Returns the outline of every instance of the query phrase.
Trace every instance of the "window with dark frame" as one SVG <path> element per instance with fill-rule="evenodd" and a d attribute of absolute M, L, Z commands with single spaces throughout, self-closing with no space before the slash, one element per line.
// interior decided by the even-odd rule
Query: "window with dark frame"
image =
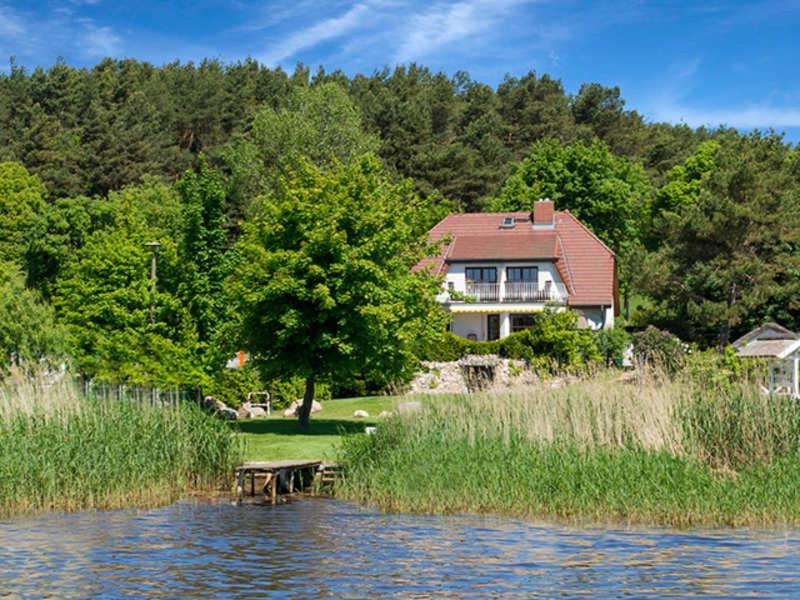
<path fill-rule="evenodd" d="M 511 333 L 515 333 L 532 327 L 534 323 L 534 318 L 532 314 L 515 314 L 511 316 L 510 322 L 511 328 Z"/>
<path fill-rule="evenodd" d="M 515 282 L 538 283 L 538 267 L 507 267 L 506 272 L 507 280 L 511 282 Z"/>
<path fill-rule="evenodd" d="M 480 283 L 497 283 L 497 271 L 495 267 L 467 267 L 465 270 L 465 274 L 467 282 Z"/>

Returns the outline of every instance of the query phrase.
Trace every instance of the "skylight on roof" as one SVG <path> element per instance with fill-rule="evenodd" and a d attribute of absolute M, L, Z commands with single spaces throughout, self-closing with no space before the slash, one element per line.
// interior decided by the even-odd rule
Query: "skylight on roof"
<path fill-rule="evenodd" d="M 510 216 L 505 216 L 503 219 L 501 226 L 503 228 L 513 228 L 515 225 L 515 221 L 514 217 Z"/>

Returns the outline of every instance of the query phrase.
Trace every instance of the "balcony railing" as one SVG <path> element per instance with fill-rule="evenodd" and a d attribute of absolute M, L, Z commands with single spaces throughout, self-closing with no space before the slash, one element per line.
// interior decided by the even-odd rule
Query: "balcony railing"
<path fill-rule="evenodd" d="M 543 303 L 552 302 L 565 303 L 567 299 L 567 289 L 562 283 L 547 282 L 541 286 L 533 282 L 507 281 L 502 287 L 499 283 L 467 282 L 465 293 L 469 301 L 485 303 L 494 302 L 523 303 Z"/>
<path fill-rule="evenodd" d="M 499 302 L 500 298 L 499 291 L 500 287 L 498 283 L 468 282 L 466 284 L 466 295 L 472 300 L 476 302 Z"/>

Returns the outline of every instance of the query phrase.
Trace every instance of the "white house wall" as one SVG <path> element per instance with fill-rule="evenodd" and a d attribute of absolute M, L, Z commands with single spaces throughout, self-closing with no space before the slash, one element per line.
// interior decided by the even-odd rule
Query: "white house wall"
<path fill-rule="evenodd" d="M 467 339 L 470 334 L 474 334 L 477 340 L 482 341 L 486 340 L 486 315 L 478 313 L 463 313 L 461 314 L 454 314 L 451 324 L 451 331 L 458 336 Z"/>
<path fill-rule="evenodd" d="M 582 315 L 591 329 L 609 328 L 613 327 L 614 321 L 614 312 L 612 307 L 571 307 L 577 312 Z"/>

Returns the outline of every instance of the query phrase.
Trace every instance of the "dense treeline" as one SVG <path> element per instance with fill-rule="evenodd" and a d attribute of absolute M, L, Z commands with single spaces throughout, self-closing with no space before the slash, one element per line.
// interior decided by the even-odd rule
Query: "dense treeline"
<path fill-rule="evenodd" d="M 61 63 L 29 72 L 13 64 L 9 74 L 0 76 L 0 160 L 19 161 L 44 182 L 52 198 L 102 194 L 138 182 L 145 173 L 172 182 L 192 165 L 201 151 L 216 161 L 234 135 L 249 129 L 256 112 L 265 107 L 280 109 L 290 106 L 293 90 L 333 82 L 345 88 L 362 116 L 364 129 L 378 138 L 378 154 L 394 172 L 413 179 L 422 194 L 438 192 L 469 210 L 479 210 L 483 200 L 497 193 L 513 161 L 523 157 L 532 143 L 549 137 L 564 142 L 601 138 L 614 153 L 641 163 L 657 182 L 668 169 L 684 159 L 708 133 L 683 126 L 648 124 L 634 111 L 626 110 L 619 89 L 586 83 L 575 96 L 567 94 L 559 80 L 532 72 L 520 77 L 508 77 L 495 89 L 459 73 L 452 77 L 416 65 L 351 77 L 339 72 L 313 74 L 300 65 L 291 75 L 280 69 L 269 69 L 252 60 L 226 65 L 212 59 L 198 64 L 172 63 L 159 68 L 139 61 L 106 59 L 91 69 L 77 69 Z"/>
<path fill-rule="evenodd" d="M 238 395 L 267 384 L 289 398 L 333 385 L 335 393 L 364 393 L 408 374 L 422 341 L 442 329 L 428 282 L 408 270 L 423 253 L 426 229 L 448 210 L 525 210 L 538 197 L 548 196 L 580 218 L 617 253 L 626 319 L 633 326 L 656 324 L 703 346 L 723 346 L 734 336 L 769 317 L 800 329 L 800 155 L 779 136 L 648 123 L 625 106 L 618 89 L 587 83 L 571 96 L 557 79 L 531 72 L 492 88 L 459 73 L 451 77 L 415 65 L 353 77 L 298 67 L 292 75 L 254 62 L 153 65 L 108 59 L 89 70 L 60 65 L 28 72 L 14 65 L 0 80 L 0 291 L 8 299 L 0 304 L 0 353 L 18 361 L 66 352 L 84 375 L 100 380 L 162 385 L 201 385 L 220 394 Z M 271 359 L 260 371 L 227 372 L 224 363 L 241 346 Z M 159 242 L 157 281 L 149 279 L 150 242 Z"/>

